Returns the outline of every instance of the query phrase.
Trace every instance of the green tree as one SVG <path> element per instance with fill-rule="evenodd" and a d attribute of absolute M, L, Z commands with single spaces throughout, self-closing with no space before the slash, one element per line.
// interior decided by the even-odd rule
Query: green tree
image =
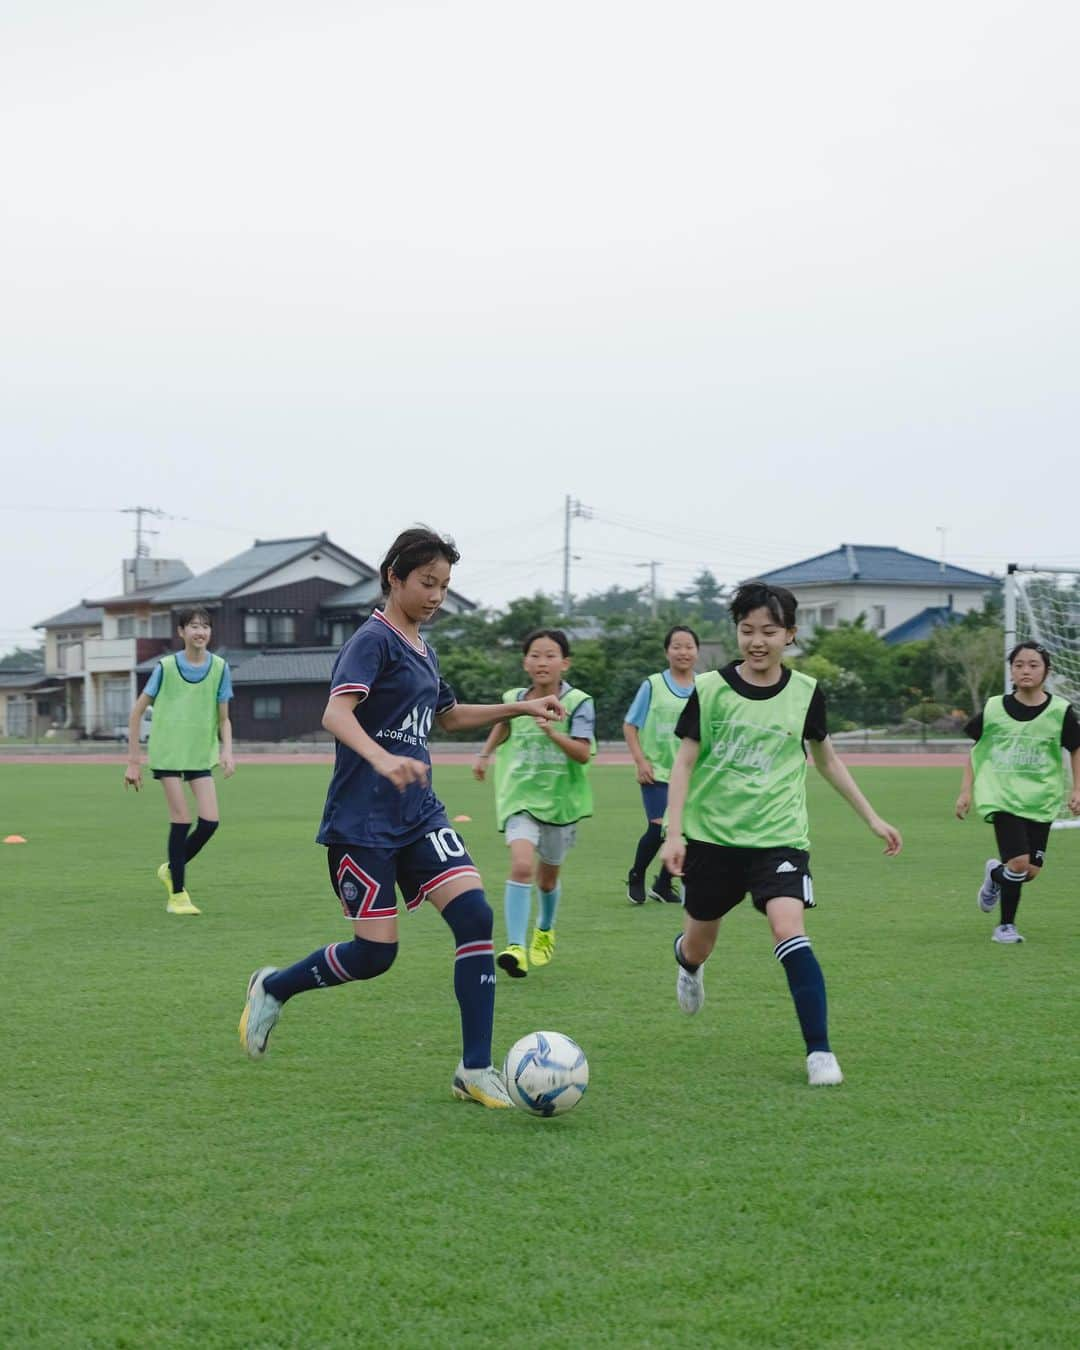
<path fill-rule="evenodd" d="M 16 646 L 14 650 L 0 657 L 0 670 L 11 670 L 18 671 L 44 668 L 44 644 L 35 648 Z"/>
<path fill-rule="evenodd" d="M 997 625 L 969 624 L 961 622 L 938 629 L 930 641 L 935 657 L 941 666 L 954 674 L 967 701 L 967 711 L 974 713 L 980 710 L 986 699 L 1000 686 L 1004 655 L 1004 631 Z"/>

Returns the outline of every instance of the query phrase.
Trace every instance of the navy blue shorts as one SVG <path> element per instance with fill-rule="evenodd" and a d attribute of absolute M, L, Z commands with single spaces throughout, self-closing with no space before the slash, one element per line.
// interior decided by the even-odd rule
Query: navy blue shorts
<path fill-rule="evenodd" d="M 472 877 L 480 885 L 480 875 L 457 832 L 444 819 L 431 821 L 431 830 L 419 839 L 401 848 L 382 848 L 359 844 L 330 844 L 327 855 L 331 884 L 347 918 L 351 920 L 393 916 L 397 911 L 395 884 L 410 912 L 438 887 L 460 877 Z"/>
<path fill-rule="evenodd" d="M 640 784 L 642 800 L 647 820 L 652 821 L 662 819 L 667 809 L 668 793 L 668 783 Z"/>

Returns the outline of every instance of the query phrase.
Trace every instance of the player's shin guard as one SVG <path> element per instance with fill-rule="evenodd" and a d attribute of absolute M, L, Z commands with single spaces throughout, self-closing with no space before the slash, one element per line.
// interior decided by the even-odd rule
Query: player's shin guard
<path fill-rule="evenodd" d="M 509 944 L 524 947 L 527 942 L 527 931 L 531 907 L 532 885 L 508 880 L 505 884 L 504 899 L 504 915 L 507 932 L 507 940 Z"/>
<path fill-rule="evenodd" d="M 825 983 L 820 966 L 813 952 L 809 938 L 803 934 L 777 944 L 773 952 L 784 968 L 806 1045 L 807 1053 L 830 1050 L 827 1031 L 827 1009 Z"/>
<path fill-rule="evenodd" d="M 361 938 L 355 938 L 349 942 L 340 942 L 317 950 L 301 961 L 266 978 L 263 988 L 282 1003 L 296 994 L 318 988 L 326 988 L 353 981 L 372 979 L 388 971 L 396 956 L 398 944 L 371 941 Z"/>
<path fill-rule="evenodd" d="M 633 867 L 634 872 L 643 876 L 646 870 L 661 847 L 662 841 L 662 825 L 657 822 L 649 822 L 648 827 L 639 839 Z"/>
<path fill-rule="evenodd" d="M 1003 865 L 994 870 L 995 879 L 999 879 L 1000 893 L 1000 920 L 1002 925 L 1014 924 L 1021 896 L 1021 886 L 1029 879 L 1026 871 L 1015 872 Z"/>
<path fill-rule="evenodd" d="M 455 940 L 454 988 L 460 1009 L 463 1047 L 462 1060 L 465 1068 L 484 1068 L 491 1064 L 491 1048 L 495 993 L 494 949 L 492 940 L 493 916 L 482 889 L 477 888 L 463 893 L 450 902 L 441 913 L 451 929 Z"/>
<path fill-rule="evenodd" d="M 551 891 L 545 891 L 538 886 L 539 907 L 537 924 L 538 928 L 544 931 L 549 931 L 554 927 L 561 893 L 561 884 L 557 884 Z"/>
<path fill-rule="evenodd" d="M 186 845 L 189 828 L 188 823 L 170 823 L 167 851 L 171 884 L 174 892 L 184 891 L 185 881 Z"/>
<path fill-rule="evenodd" d="M 185 840 L 185 860 L 189 861 L 200 852 L 219 827 L 219 822 L 215 820 L 210 820 L 200 816 L 195 827 Z"/>

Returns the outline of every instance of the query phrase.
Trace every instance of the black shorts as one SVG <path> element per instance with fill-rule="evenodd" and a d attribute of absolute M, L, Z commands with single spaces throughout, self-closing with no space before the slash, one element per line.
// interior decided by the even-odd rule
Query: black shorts
<path fill-rule="evenodd" d="M 1044 864 L 1051 823 L 1035 821 L 999 810 L 992 818 L 1000 861 L 1005 862 L 1014 857 L 1028 855 L 1032 864 L 1041 868 Z"/>
<path fill-rule="evenodd" d="M 151 771 L 155 780 L 167 778 L 181 778 L 186 782 L 198 779 L 212 777 L 212 770 L 208 769 L 174 770 L 155 769 Z"/>
<path fill-rule="evenodd" d="M 801 899 L 805 909 L 814 907 L 814 903 L 808 851 L 787 848 L 759 849 L 723 846 L 692 840 L 687 845 L 683 876 L 684 908 L 691 917 L 703 921 L 716 920 L 738 905 L 749 891 L 755 908 L 764 914 L 768 900 L 781 897 Z"/>

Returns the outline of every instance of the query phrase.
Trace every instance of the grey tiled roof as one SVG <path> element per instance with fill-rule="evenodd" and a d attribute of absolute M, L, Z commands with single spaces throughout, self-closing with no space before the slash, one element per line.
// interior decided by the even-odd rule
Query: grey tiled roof
<path fill-rule="evenodd" d="M 321 544 L 338 555 L 351 556 L 334 544 L 324 534 L 287 539 L 256 541 L 252 547 L 201 574 L 182 582 L 155 591 L 155 599 L 171 605 L 220 599 L 294 560 L 303 557 Z M 358 559 L 352 559 L 358 566 L 374 573 L 375 569 Z"/>
<path fill-rule="evenodd" d="M 104 611 L 100 604 L 92 604 L 83 599 L 79 604 L 34 625 L 35 628 L 44 628 L 85 626 L 102 623 Z"/>
<path fill-rule="evenodd" d="M 361 581 L 329 596 L 321 602 L 320 608 L 324 610 L 337 610 L 355 612 L 366 612 L 377 603 L 381 596 L 381 585 L 378 575 Z"/>
<path fill-rule="evenodd" d="M 38 667 L 32 670 L 0 670 L 0 689 L 30 688 L 45 682 L 46 678 L 44 667 Z"/>
<path fill-rule="evenodd" d="M 794 586 L 811 583 L 862 583 L 946 586 L 961 588 L 986 589 L 1001 584 L 997 577 L 946 564 L 943 569 L 939 561 L 892 547 L 844 544 L 835 550 L 759 575 L 760 579 L 777 585 Z"/>
<path fill-rule="evenodd" d="M 339 649 L 334 647 L 269 650 L 261 652 L 244 661 L 243 665 L 232 673 L 234 686 L 250 684 L 309 683 L 329 685 L 334 662 Z"/>

